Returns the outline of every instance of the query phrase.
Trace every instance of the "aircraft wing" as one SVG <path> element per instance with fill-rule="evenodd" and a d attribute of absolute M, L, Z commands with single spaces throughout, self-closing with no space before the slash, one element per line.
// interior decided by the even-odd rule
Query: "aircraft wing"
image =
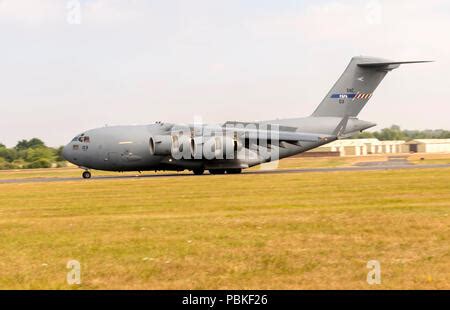
<path fill-rule="evenodd" d="M 348 122 L 349 117 L 345 116 L 340 122 L 332 134 L 327 134 L 303 132 L 295 131 L 295 127 L 282 127 L 275 126 L 275 129 L 244 128 L 234 127 L 227 127 L 226 124 L 232 124 L 232 122 L 228 122 L 224 124 L 225 131 L 239 134 L 246 139 L 255 139 L 258 137 L 269 140 L 278 141 L 283 141 L 291 143 L 329 141 L 337 140 L 342 134 L 344 132 Z M 272 124 L 267 127 L 274 127 Z M 259 124 L 255 124 L 256 127 Z"/>
<path fill-rule="evenodd" d="M 294 131 L 271 130 L 259 129 L 237 128 L 229 128 L 225 127 L 225 131 L 231 133 L 237 133 L 242 137 L 246 139 L 252 139 L 263 138 L 269 140 L 279 141 L 294 142 L 315 142 L 323 140 L 328 138 L 332 138 L 334 136 L 325 134 L 313 133 L 306 133 Z"/>

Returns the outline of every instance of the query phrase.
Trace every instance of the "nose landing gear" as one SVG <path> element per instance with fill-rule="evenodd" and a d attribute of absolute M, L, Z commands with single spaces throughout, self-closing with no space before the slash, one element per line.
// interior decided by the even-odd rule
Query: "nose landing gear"
<path fill-rule="evenodd" d="M 85 170 L 82 174 L 83 179 L 89 179 L 91 178 L 91 174 L 90 172 L 86 170 L 86 172 Z"/>

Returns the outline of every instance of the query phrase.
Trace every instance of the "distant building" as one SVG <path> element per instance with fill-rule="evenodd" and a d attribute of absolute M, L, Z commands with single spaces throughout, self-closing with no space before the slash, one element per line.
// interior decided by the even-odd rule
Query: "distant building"
<path fill-rule="evenodd" d="M 450 153 L 450 139 L 416 139 L 408 142 L 403 145 L 403 152 L 412 153 Z"/>
<path fill-rule="evenodd" d="M 405 141 L 401 140 L 391 140 L 387 141 L 379 141 L 381 146 L 381 150 L 377 153 L 385 154 L 396 153 L 401 153 L 403 152 L 402 145 L 406 144 L 405 143 Z"/>
<path fill-rule="evenodd" d="M 400 140 L 380 141 L 375 138 L 370 138 L 366 139 L 347 139 L 337 140 L 307 152 L 302 156 L 361 156 L 373 154 L 388 154 L 411 153 L 450 153 L 450 139 L 418 139 L 407 142 Z"/>
<path fill-rule="evenodd" d="M 369 138 L 367 139 L 346 139 L 334 141 L 331 143 L 317 148 L 310 151 L 311 152 L 317 152 L 325 154 L 330 152 L 340 154 L 337 156 L 362 156 L 372 154 L 381 154 L 402 153 L 402 146 L 406 141 L 380 141 L 375 138 Z"/>

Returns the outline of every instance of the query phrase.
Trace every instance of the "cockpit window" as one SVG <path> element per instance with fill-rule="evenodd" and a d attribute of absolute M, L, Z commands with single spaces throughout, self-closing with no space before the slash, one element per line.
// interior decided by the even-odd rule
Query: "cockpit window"
<path fill-rule="evenodd" d="M 90 138 L 89 136 L 85 136 L 84 133 L 82 134 L 77 136 L 72 139 L 72 142 L 79 142 L 90 143 Z"/>

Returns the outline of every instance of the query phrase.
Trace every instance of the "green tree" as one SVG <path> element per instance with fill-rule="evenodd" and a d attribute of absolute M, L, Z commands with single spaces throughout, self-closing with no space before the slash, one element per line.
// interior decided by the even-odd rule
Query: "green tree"
<path fill-rule="evenodd" d="M 20 141 L 16 144 L 15 149 L 19 151 L 22 150 L 26 150 L 28 147 L 28 141 L 24 139 Z"/>
<path fill-rule="evenodd" d="M 14 149 L 10 149 L 6 148 L 3 144 L 3 146 L 0 146 L 0 158 L 4 158 L 6 161 L 10 162 L 14 161 L 17 157 L 17 153 Z"/>
<path fill-rule="evenodd" d="M 13 169 L 17 169 L 18 167 L 14 164 L 10 162 L 5 161 L 5 159 L 1 157 L 0 158 L 0 170 Z"/>
<path fill-rule="evenodd" d="M 384 128 L 379 131 L 373 132 L 367 132 L 359 133 L 351 137 L 352 139 L 359 138 L 369 138 L 374 137 L 380 140 L 405 140 L 407 141 L 415 139 L 450 139 L 450 131 L 441 129 L 433 130 L 403 130 L 397 125 L 393 125 L 388 128 Z"/>
<path fill-rule="evenodd" d="M 56 158 L 57 163 L 58 162 L 65 161 L 64 156 L 63 158 L 62 153 L 64 146 L 60 146 L 59 148 L 55 149 L 54 150 Z"/>
<path fill-rule="evenodd" d="M 31 148 L 42 147 L 40 146 L 45 147 L 45 143 L 41 140 L 37 138 L 33 138 L 28 141 L 28 147 Z"/>
<path fill-rule="evenodd" d="M 25 168 L 31 169 L 40 168 L 50 168 L 52 165 L 51 161 L 47 159 L 40 159 L 26 165 Z"/>
<path fill-rule="evenodd" d="M 376 132 L 375 131 L 374 136 L 380 140 L 404 140 L 405 136 L 398 125 L 393 125 L 389 128 L 383 128 L 380 132 Z"/>
<path fill-rule="evenodd" d="M 18 142 L 16 146 L 15 145 L 16 150 L 24 150 L 29 148 L 44 147 L 45 147 L 45 145 L 43 141 L 37 138 L 33 138 L 29 140 L 27 140 L 25 139 Z"/>
<path fill-rule="evenodd" d="M 55 160 L 55 155 L 52 149 L 46 147 L 40 146 L 42 147 L 29 148 L 26 152 L 25 158 L 24 159 L 28 162 L 34 162 L 42 159 L 46 160 L 50 162 L 54 162 Z"/>
<path fill-rule="evenodd" d="M 351 137 L 351 139 L 361 139 L 374 138 L 374 134 L 371 132 L 361 132 Z"/>

